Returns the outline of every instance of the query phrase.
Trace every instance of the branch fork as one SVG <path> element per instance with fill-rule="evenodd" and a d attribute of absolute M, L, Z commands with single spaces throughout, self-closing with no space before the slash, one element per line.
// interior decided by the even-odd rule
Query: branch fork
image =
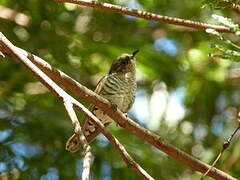
<path fill-rule="evenodd" d="M 143 179 L 150 180 L 154 180 L 144 169 L 133 160 L 124 147 L 119 141 L 106 130 L 104 125 L 85 107 L 71 96 L 65 92 L 62 88 L 58 86 L 55 82 L 46 75 L 48 73 L 42 72 L 41 68 L 49 67 L 49 64 L 41 60 L 45 65 L 40 68 L 31 61 L 35 61 L 35 56 L 21 49 L 16 47 L 0 32 L 0 52 L 3 54 L 9 55 L 24 65 L 28 69 L 47 87 L 48 87 L 51 92 L 57 96 L 59 100 L 63 103 L 72 123 L 74 131 L 78 136 L 80 141 L 83 145 L 84 152 L 83 167 L 82 180 L 90 180 L 90 168 L 92 156 L 91 149 L 84 135 L 76 114 L 74 108 L 82 112 L 87 118 L 91 119 L 94 124 L 100 128 L 102 133 L 108 138 L 110 142 L 116 149 L 119 153 L 123 160 L 126 162 L 127 166 L 131 168 L 137 172 Z M 64 74 L 58 70 L 54 70 L 54 68 L 50 68 L 53 72 L 58 74 L 58 76 Z M 70 80 L 71 83 L 76 83 L 76 80 Z M 86 97 L 88 96 L 86 93 Z"/>
<path fill-rule="evenodd" d="M 0 32 L 0 52 L 13 58 L 20 62 L 28 69 L 54 94 L 63 102 L 69 115 L 74 127 L 74 132 L 80 133 L 81 128 L 73 109 L 74 108 L 82 112 L 87 118 L 91 119 L 94 124 L 100 128 L 102 133 L 108 138 L 111 143 L 119 153 L 124 161 L 126 162 L 127 166 L 133 169 L 144 179 L 153 179 L 145 170 L 132 159 L 125 149 L 116 138 L 111 135 L 105 128 L 103 124 L 85 107 L 62 89 L 55 83 L 57 83 L 84 99 L 97 106 L 112 118 L 117 123 L 131 133 L 146 141 L 160 150 L 184 164 L 197 171 L 204 173 L 209 169 L 208 176 L 221 180 L 236 180 L 235 178 L 223 172 L 216 168 L 210 166 L 198 160 L 184 152 L 174 146 L 167 143 L 159 136 L 144 128 L 127 117 L 121 111 L 112 109 L 111 105 L 108 101 L 82 85 L 59 70 L 55 68 L 42 59 L 23 50 L 15 46 Z M 88 167 L 85 172 L 89 175 L 90 167 L 90 146 L 86 144 L 84 163 L 84 167 Z"/>

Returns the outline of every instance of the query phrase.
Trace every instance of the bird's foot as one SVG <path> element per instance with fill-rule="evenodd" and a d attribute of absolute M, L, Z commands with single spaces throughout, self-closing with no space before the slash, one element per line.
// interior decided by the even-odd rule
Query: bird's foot
<path fill-rule="evenodd" d="M 117 105 L 113 103 L 111 103 L 111 108 L 115 111 L 117 111 Z"/>

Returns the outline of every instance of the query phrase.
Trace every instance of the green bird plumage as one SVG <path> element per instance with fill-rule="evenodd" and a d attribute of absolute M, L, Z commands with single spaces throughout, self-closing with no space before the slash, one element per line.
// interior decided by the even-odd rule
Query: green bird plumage
<path fill-rule="evenodd" d="M 135 56 L 139 51 L 138 49 L 131 54 L 123 54 L 118 57 L 116 61 L 112 63 L 109 73 L 100 80 L 96 88 L 95 92 L 109 101 L 114 105 L 116 105 L 122 112 L 127 113 L 131 107 L 134 101 L 135 97 L 135 93 L 137 85 L 136 84 L 136 71 Z M 91 120 L 87 119 L 86 120 L 83 127 L 83 132 L 88 142 L 90 142 L 100 133 L 100 129 L 94 125 L 94 124 Z M 103 112 L 95 106 L 91 104 L 89 109 L 105 126 L 109 125 L 113 120 Z M 75 152 L 81 148 L 82 146 L 76 134 L 73 134 L 69 139 L 66 144 L 66 149 L 71 152 Z"/>

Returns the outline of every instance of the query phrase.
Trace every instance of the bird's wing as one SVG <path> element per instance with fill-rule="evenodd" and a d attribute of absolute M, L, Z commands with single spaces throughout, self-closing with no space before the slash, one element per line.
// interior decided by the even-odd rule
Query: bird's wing
<path fill-rule="evenodd" d="M 88 142 L 90 142 L 101 132 L 99 128 L 92 123 L 91 120 L 87 119 L 86 120 L 83 126 L 83 132 Z M 89 110 L 96 116 L 97 116 L 100 121 L 103 119 L 109 119 L 105 121 L 110 121 L 108 116 L 103 112 L 96 106 L 92 104 L 89 106 Z M 101 90 L 105 83 L 107 78 L 107 76 L 105 76 L 101 78 L 96 87 L 95 92 L 95 93 L 100 94 Z M 109 123 L 105 123 L 102 121 L 105 126 L 109 125 Z M 92 129 L 91 131 L 89 130 Z"/>
<path fill-rule="evenodd" d="M 93 124 L 89 119 L 86 119 L 83 128 L 83 132 L 88 142 L 90 142 L 100 133 L 100 129 Z M 66 149 L 71 152 L 75 152 L 79 150 L 82 146 L 81 141 L 80 143 L 79 139 L 76 134 L 73 134 L 68 140 L 66 144 Z M 94 92 L 98 94 L 100 93 L 105 82 L 107 78 L 107 76 L 103 76 L 98 83 Z M 94 115 L 99 114 L 105 116 L 104 113 L 95 106 L 92 103 L 89 107 L 89 109 Z M 89 128 L 94 128 L 94 131 L 91 131 L 89 132 Z M 106 123 L 104 125 L 106 126 L 110 123 Z M 87 133 L 88 131 L 89 133 Z"/>
<path fill-rule="evenodd" d="M 98 82 L 97 84 L 94 92 L 97 94 L 101 94 L 100 93 L 105 82 L 107 78 L 107 76 L 103 76 Z M 95 106 L 92 104 L 91 103 L 88 109 L 92 112 L 93 112 Z"/>

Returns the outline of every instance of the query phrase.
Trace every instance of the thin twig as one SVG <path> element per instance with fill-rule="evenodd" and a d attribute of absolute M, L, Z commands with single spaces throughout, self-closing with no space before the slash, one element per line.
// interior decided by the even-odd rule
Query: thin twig
<path fill-rule="evenodd" d="M 72 122 L 73 127 L 74 131 L 79 137 L 80 142 L 83 144 L 84 153 L 83 164 L 82 180 L 89 180 L 90 178 L 90 173 L 91 161 L 92 157 L 91 148 L 88 143 L 83 133 L 79 122 L 76 114 L 73 108 L 73 105 L 70 100 L 66 99 L 64 99 L 64 105 Z"/>
<path fill-rule="evenodd" d="M 82 142 L 83 146 L 88 146 L 88 143 L 84 135 L 83 134 L 81 127 L 76 114 L 73 108 L 73 105 L 71 101 L 65 99 L 63 100 L 65 108 L 72 122 L 73 128 L 74 129 L 74 133 L 78 134 L 79 136 L 80 141 Z"/>
<path fill-rule="evenodd" d="M 202 180 L 207 176 L 209 172 L 215 165 L 221 157 L 224 152 L 229 146 L 233 138 L 240 128 L 240 112 L 238 115 L 238 119 L 237 117 L 239 123 L 238 126 L 226 141 L 223 143 L 222 148 L 218 155 L 212 164 L 209 168 L 203 175 L 200 180 Z"/>
<path fill-rule="evenodd" d="M 203 162 L 194 158 L 176 147 L 165 142 L 159 135 L 155 134 L 141 126 L 125 116 L 121 111 L 117 110 L 113 110 L 110 103 L 105 99 L 100 96 L 79 83 L 59 70 L 53 67 L 48 63 L 42 59 L 34 55 L 33 54 L 34 60 L 33 58 L 33 63 L 56 82 L 87 101 L 97 106 L 108 115 L 122 127 L 129 131 L 131 133 L 146 141 L 175 159 L 197 171 L 204 173 L 208 170 L 210 166 Z M 227 174 L 216 168 L 212 168 L 208 175 L 216 179 L 225 180 L 236 180 L 235 178 Z M 17 50 L 26 56 L 28 54 L 25 50 L 15 47 Z M 5 49 L 1 48 L 1 43 L 0 46 L 0 51 L 7 55 L 11 56 Z"/>
<path fill-rule="evenodd" d="M 29 60 L 35 57 L 32 54 L 30 59 L 29 58 L 29 52 L 27 57 L 25 53 L 22 54 L 21 51 L 12 44 L 11 43 L 1 32 L 0 35 L 0 51 L 5 52 L 6 52 L 7 49 L 7 54 L 9 54 L 20 62 L 36 76 L 44 85 L 48 87 L 50 91 L 54 93 L 62 102 L 69 102 L 74 105 L 75 108 L 80 111 L 88 118 L 99 127 L 102 133 L 108 138 L 110 142 L 117 150 L 120 154 L 123 159 L 126 163 L 128 167 L 132 168 L 134 170 L 141 176 L 145 179 L 148 180 L 153 180 L 153 178 L 142 168 L 132 159 L 125 149 L 119 142 L 116 138 L 111 135 L 105 128 L 101 121 L 96 118 L 91 112 L 80 103 L 72 97 L 69 95 L 57 85 L 47 76 L 35 65 Z M 68 112 L 71 116 L 74 126 L 78 126 L 79 124 L 80 123 L 76 123 L 76 120 L 75 113 L 68 103 L 65 103 L 65 106 Z M 89 157 L 89 148 L 87 148 L 85 156 Z M 77 131 L 78 134 L 81 128 L 80 126 L 78 127 L 73 129 Z M 90 165 L 89 161 L 89 158 L 84 159 L 89 162 L 84 163 L 88 166 L 89 165 Z M 91 168 L 86 168 L 85 174 L 89 173 L 87 171 Z"/>
<path fill-rule="evenodd" d="M 209 28 L 214 29 L 219 32 L 231 32 L 231 30 L 227 27 L 220 25 L 214 25 L 200 22 L 182 19 L 173 17 L 165 16 L 148 12 L 129 8 L 107 3 L 103 3 L 98 1 L 90 0 L 54 0 L 58 2 L 71 3 L 87 6 L 98 9 L 108 11 L 114 12 L 131 16 L 143 18 L 149 20 L 167 23 L 182 26 L 188 27 L 200 30 L 204 30 Z"/>
<path fill-rule="evenodd" d="M 209 168 L 202 176 L 200 180 L 202 180 L 207 176 L 209 172 L 215 165 L 218 161 L 222 155 L 224 151 L 224 149 L 222 149 L 212 164 Z"/>
<path fill-rule="evenodd" d="M 91 148 L 89 145 L 85 148 L 84 149 L 84 154 L 83 165 L 82 180 L 89 180 L 90 176 L 90 170 L 92 155 Z"/>
<path fill-rule="evenodd" d="M 35 57 L 29 53 L 27 57 L 19 51 L 18 50 L 10 41 L 8 41 L 6 37 L 1 33 L 0 34 L 0 38 L 1 48 L 3 48 L 7 49 L 7 51 L 21 63 L 26 67 L 52 92 L 63 102 L 73 124 L 74 130 L 74 132 L 78 134 L 77 135 L 81 137 L 81 143 L 82 141 L 86 144 L 88 144 L 84 136 L 81 136 L 81 128 L 76 115 L 73 109 L 72 110 L 72 106 L 73 102 L 75 105 L 76 101 L 76 100 L 69 95 L 62 89 L 34 64 L 29 60 Z M 85 180 L 89 180 L 89 175 L 90 167 L 83 170 L 88 173 L 84 173 L 85 176 Z M 85 143 L 84 140 L 84 138 L 85 139 Z"/>
<path fill-rule="evenodd" d="M 101 122 L 101 121 L 96 118 L 91 117 L 93 123 L 100 128 L 101 131 L 104 135 L 109 141 L 116 149 L 121 156 L 123 160 L 124 160 L 127 165 L 128 168 L 131 168 L 135 170 L 143 179 L 148 180 L 154 180 L 140 165 L 133 160 L 124 147 L 116 138 L 107 131 L 105 127 Z M 78 108 L 77 106 L 76 108 Z"/>

